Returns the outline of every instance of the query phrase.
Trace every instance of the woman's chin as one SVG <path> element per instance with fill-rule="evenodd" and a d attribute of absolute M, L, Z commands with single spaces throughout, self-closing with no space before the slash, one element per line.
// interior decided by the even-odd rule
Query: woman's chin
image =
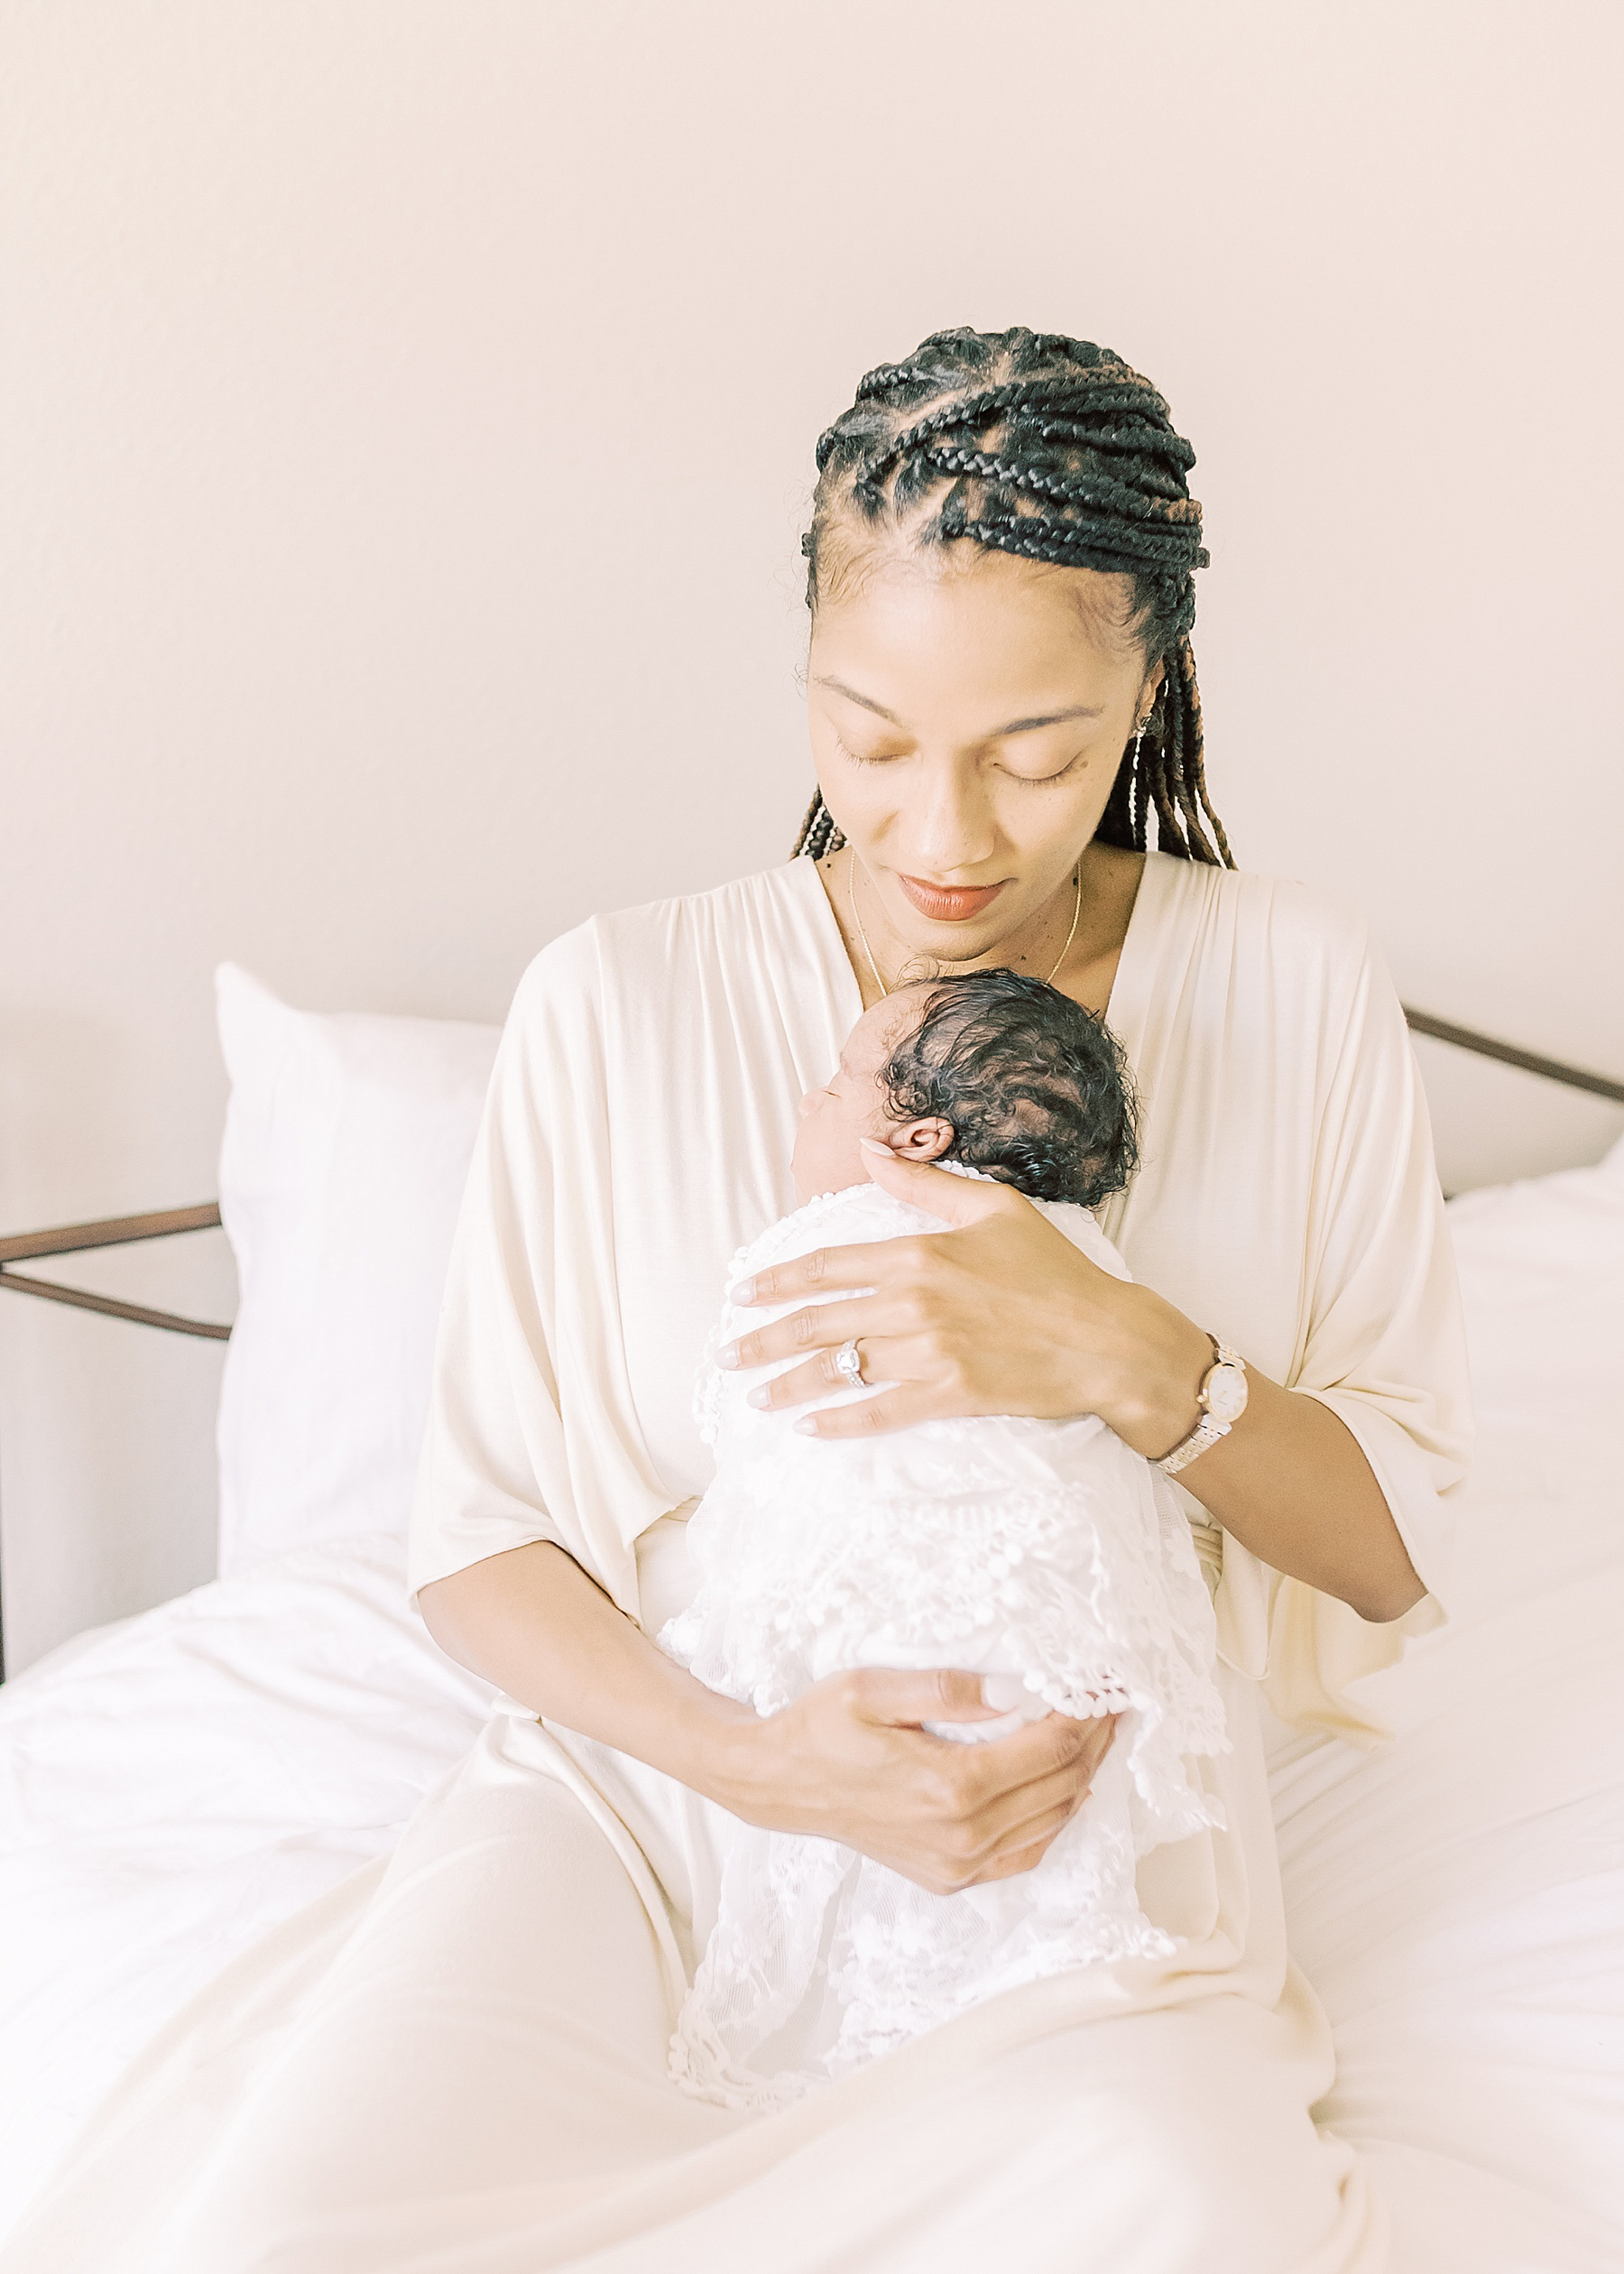
<path fill-rule="evenodd" d="M 1006 895 L 1002 894 L 979 915 L 964 920 L 930 920 L 904 901 L 900 910 L 887 911 L 900 950 L 893 949 L 899 971 L 893 987 L 914 975 L 913 966 L 971 964 L 996 957 L 1008 940 L 1029 920 L 1014 914 Z"/>

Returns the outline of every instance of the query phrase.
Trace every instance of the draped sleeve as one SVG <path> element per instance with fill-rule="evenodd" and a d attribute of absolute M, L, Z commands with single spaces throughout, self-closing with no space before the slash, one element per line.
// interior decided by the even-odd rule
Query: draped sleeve
<path fill-rule="evenodd" d="M 554 942 L 535 959 L 521 983 L 502 1040 L 457 1225 L 442 1306 L 430 1404 L 412 1513 L 409 1577 L 412 1590 L 505 1550 L 545 1540 L 564 1548 L 629 1614 L 636 1615 L 635 1537 L 670 1507 L 660 1480 L 640 1456 L 617 1316 L 614 1226 L 606 1190 L 610 1141 L 604 1058 L 603 978 L 596 927 L 588 924 Z"/>
<path fill-rule="evenodd" d="M 829 1076 L 862 998 L 813 863 L 801 859 L 703 892 L 598 916 L 545 948 L 521 982 L 502 1041 L 449 1261 L 412 1521 L 410 1576 L 413 1590 L 487 1558 L 540 1540 L 561 1546 L 633 1617 L 640 1615 L 638 1563 L 670 1535 L 654 1529 L 704 1492 L 715 1465 L 693 1416 L 694 1379 L 734 1252 L 793 1202 L 789 1162 L 802 1092 Z"/>
<path fill-rule="evenodd" d="M 1343 1601 L 1273 1571 L 1232 1538 L 1226 1538 L 1220 1620 L 1239 1658 L 1262 1660 L 1265 1696 L 1282 1720 L 1366 1744 L 1387 1733 L 1377 1715 L 1349 1695 L 1349 1685 L 1397 1661 L 1406 1640 L 1443 1623 L 1448 1599 L 1455 1489 L 1466 1474 L 1471 1432 L 1469 1369 L 1456 1275 L 1426 1101 L 1402 1011 L 1383 963 L 1356 920 L 1325 990 L 1326 1017 L 1317 1040 L 1317 1110 L 1307 1176 L 1305 1271 L 1298 1353 L 1287 1386 L 1324 1404 L 1342 1420 L 1363 1449 L 1426 1595 L 1396 1622 L 1368 1622 Z"/>
<path fill-rule="evenodd" d="M 1368 1623 L 1343 1603 L 1279 1574 L 1226 1532 L 1215 1594 L 1221 1650 L 1234 1670 L 1258 1682 L 1282 1719 L 1367 1742 L 1381 1725 L 1348 1687 L 1397 1659 L 1406 1640 L 1444 1617 L 1455 1489 L 1464 1473 L 1471 1430 L 1463 1324 L 1427 1113 L 1401 1008 L 1363 917 L 1332 896 L 1290 880 L 1211 868 L 1149 854 L 1107 1014 L 1131 1060 L 1142 1103 L 1141 1167 L 1130 1188 L 1107 1205 L 1103 1225 L 1138 1277 L 1273 1379 L 1334 1410 L 1361 1444 L 1428 1595 L 1395 1625 Z M 1215 1563 L 1218 1539 L 1194 1492 L 1185 1492 L 1186 1511 Z"/>

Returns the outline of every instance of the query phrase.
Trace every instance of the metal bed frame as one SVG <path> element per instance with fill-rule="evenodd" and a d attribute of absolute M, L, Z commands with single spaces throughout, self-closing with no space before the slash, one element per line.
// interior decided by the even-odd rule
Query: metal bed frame
<path fill-rule="evenodd" d="M 216 1228 L 222 1223 L 217 1202 L 0 1238 L 0 1290 L 9 1289 L 95 1313 L 176 1333 L 218 1341 L 229 1340 L 231 1326 L 118 1300 L 13 1269 L 14 1264 Z M 1519 1048 L 1406 1005 L 1404 1012 L 1411 1031 L 1617 1105 L 1624 1105 L 1624 1083 Z M 0 1595 L 0 1684 L 5 1680 L 3 1599 Z"/>

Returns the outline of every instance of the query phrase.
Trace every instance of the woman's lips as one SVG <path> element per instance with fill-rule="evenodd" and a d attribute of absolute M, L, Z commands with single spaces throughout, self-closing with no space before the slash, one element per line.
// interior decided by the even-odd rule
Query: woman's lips
<path fill-rule="evenodd" d="M 1003 882 L 981 888 L 946 888 L 898 872 L 899 882 L 912 904 L 922 914 L 934 920 L 955 922 L 966 920 L 981 913 L 1003 888 Z"/>

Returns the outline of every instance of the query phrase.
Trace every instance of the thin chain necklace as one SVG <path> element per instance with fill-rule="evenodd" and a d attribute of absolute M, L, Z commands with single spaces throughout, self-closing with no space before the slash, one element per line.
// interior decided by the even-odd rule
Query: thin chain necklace
<path fill-rule="evenodd" d="M 854 851 L 848 872 L 848 893 L 852 915 L 872 974 L 882 997 L 889 997 L 890 990 L 879 971 L 857 907 L 854 881 L 857 860 Z M 1079 864 L 1075 872 L 1075 892 L 1073 919 L 1066 941 L 1044 984 L 1051 984 L 1071 948 L 1080 919 L 1081 902 L 1081 872 Z"/>

